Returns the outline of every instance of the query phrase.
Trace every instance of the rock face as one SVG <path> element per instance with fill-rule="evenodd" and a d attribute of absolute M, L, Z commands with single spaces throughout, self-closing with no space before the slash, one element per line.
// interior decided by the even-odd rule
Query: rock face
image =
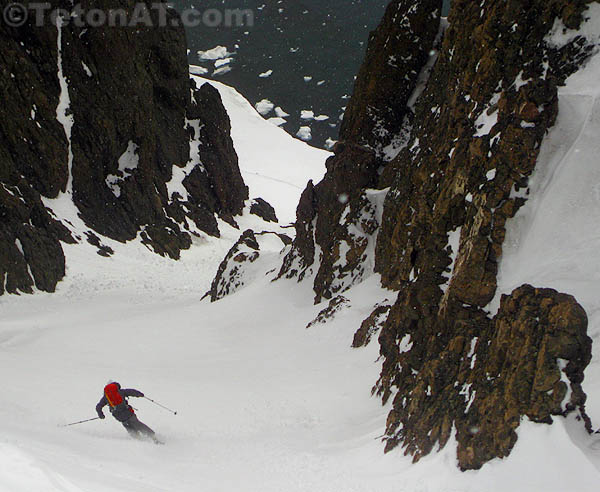
<path fill-rule="evenodd" d="M 390 3 L 380 25 L 370 36 L 366 58 L 357 76 L 353 96 L 346 109 L 340 132 L 340 140 L 361 144 L 379 152 L 399 134 L 402 128 L 412 116 L 407 104 L 417 84 L 419 75 L 426 63 L 433 47 L 433 42 L 438 32 L 442 0 L 424 0 L 416 3 L 406 0 L 395 0 Z"/>
<path fill-rule="evenodd" d="M 341 311 L 346 307 L 350 305 L 350 301 L 342 295 L 338 295 L 330 300 L 327 307 L 320 311 L 316 318 L 308 324 L 306 328 L 311 328 L 316 326 L 320 324 L 325 324 L 335 318 L 336 314 Z"/>
<path fill-rule="evenodd" d="M 488 319 L 481 310 L 454 307 L 433 319 L 418 298 L 418 291 L 401 292 L 379 337 L 385 361 L 377 390 L 385 402 L 393 396 L 393 408 L 388 417 L 386 450 L 400 445 L 417 460 L 431 451 L 437 443 L 444 447 L 455 428 L 458 445 L 458 463 L 463 470 L 479 468 L 492 458 L 508 456 L 517 439 L 516 430 L 523 415 L 536 422 L 551 423 L 553 415 L 564 415 L 574 410 L 585 419 L 585 396 L 581 388 L 584 370 L 591 360 L 591 340 L 587 335 L 587 317 L 582 307 L 571 297 L 552 290 L 523 286 L 502 299 L 500 310 L 494 319 Z"/>
<path fill-rule="evenodd" d="M 404 134 L 402 123 L 410 112 L 408 105 L 409 99 L 416 87 L 419 73 L 425 65 L 438 31 L 441 1 L 410 2 L 405 0 L 392 2 L 388 8 L 382 25 L 371 35 L 367 52 L 367 59 L 357 79 L 354 96 L 350 102 L 341 133 L 341 140 L 334 149 L 335 155 L 326 162 L 327 173 L 322 182 L 315 186 L 310 183 L 300 200 L 294 245 L 284 262 L 279 276 L 304 278 L 309 273 L 316 273 L 314 288 L 317 302 L 324 298 L 328 299 L 362 279 L 369 255 L 365 253 L 375 241 L 375 234 L 380 225 L 381 205 L 379 201 L 385 194 L 369 194 L 366 190 L 378 187 L 379 176 L 385 164 L 380 152 L 399 131 Z M 410 53 L 400 63 L 399 54 Z M 315 246 L 320 256 L 315 259 Z"/>
<path fill-rule="evenodd" d="M 261 198 L 258 198 L 251 201 L 250 213 L 259 217 L 268 222 L 273 222 L 277 223 L 278 221 L 275 210 L 268 202 Z"/>
<path fill-rule="evenodd" d="M 340 141 L 334 149 L 335 155 L 328 159 L 326 177 L 316 186 L 309 184 L 300 201 L 294 246 L 284 261 L 280 276 L 304 278 L 308 272 L 315 273 L 315 300 L 327 299 L 344 290 L 363 277 L 369 243 L 375 241 L 374 235 L 379 227 L 378 197 L 368 194 L 365 190 L 378 187 L 379 177 L 385 163 L 380 152 L 400 130 L 403 135 L 402 123 L 410 112 L 408 106 L 409 98 L 416 87 L 419 73 L 424 67 L 438 31 L 442 1 L 409 2 L 404 0 L 392 2 L 388 8 L 382 25 L 371 35 L 367 52 L 367 59 L 357 79 L 354 94 L 345 116 Z M 411 53 L 400 62 L 399 56 L 404 53 Z M 321 257 L 315 259 L 315 245 Z M 343 277 L 348 280 L 337 282 Z"/>
<path fill-rule="evenodd" d="M 205 295 L 210 297 L 212 303 L 238 290 L 245 284 L 244 273 L 245 268 L 249 263 L 253 263 L 260 257 L 260 247 L 253 230 L 247 229 L 240 237 L 230 250 L 218 268 L 217 273 L 212 283 L 210 291 Z"/>
<path fill-rule="evenodd" d="M 291 239 L 285 235 L 272 232 L 264 232 L 258 233 L 248 228 L 240 237 L 227 254 L 219 266 L 210 288 L 204 297 L 209 297 L 213 303 L 239 290 L 260 275 L 264 274 L 257 262 L 261 256 L 261 243 L 269 240 L 275 242 L 280 249 L 291 243 Z"/>
<path fill-rule="evenodd" d="M 0 110 L 0 230 L 0 292 L 30 292 L 33 285 L 42 290 L 52 291 L 65 272 L 61 241 L 74 241 L 66 215 L 50 211 L 56 203 L 73 202 L 74 212 L 93 232 L 122 242 L 139 236 L 155 252 L 178 259 L 181 250 L 191 245 L 190 233 L 219 234 L 215 215 L 230 220 L 241 211 L 248 194 L 240 174 L 229 131 L 230 123 L 217 91 L 208 86 L 190 86 L 183 28 L 139 26 L 134 28 L 78 27 L 75 21 L 57 28 L 48 18 L 44 27 L 35 27 L 32 19 L 20 29 L 0 24 L 1 95 L 4 102 Z M 132 13 L 134 2 L 123 0 L 116 2 L 94 2 L 93 8 L 123 8 Z M 157 26 L 159 11 L 149 5 L 148 10 Z M 72 9 L 71 3 L 54 1 L 51 6 Z M 168 9 L 167 20 L 177 15 Z"/>
<path fill-rule="evenodd" d="M 331 298 L 372 272 L 371 258 L 384 286 L 398 292 L 393 306 L 378 305 L 356 334 L 354 346 L 364 345 L 378 333 L 384 367 L 374 390 L 393 405 L 387 423 L 386 450 L 401 446 L 417 460 L 439 445 L 444 446 L 455 431 L 461 469 L 477 469 L 492 458 L 508 455 L 517 438 L 515 431 L 523 415 L 537 422 L 551 423 L 553 416 L 576 411 L 588 425 L 580 383 L 591 352 L 585 312 L 571 296 L 525 285 L 503 299 L 499 312 L 492 318 L 485 309 L 496 294 L 496 275 L 505 235 L 505 226 L 528 198 L 528 179 L 535 168 L 542 139 L 555 120 L 558 110 L 557 88 L 589 56 L 592 46 L 581 36 L 558 48 L 547 38 L 553 29 L 578 29 L 587 1 L 524 2 L 453 0 L 448 23 L 440 25 L 437 2 L 392 2 L 378 31 L 370 39 L 369 53 L 358 78 L 340 139 L 322 182 L 306 189 L 298 208 L 295 243 L 282 265 L 280 276 L 312 279 L 316 302 Z M 370 212 L 365 200 L 378 194 L 385 203 Z M 413 37 L 421 41 L 420 56 L 405 50 Z M 395 72 L 389 60 L 401 60 L 407 77 Z M 375 242 L 374 254 L 362 254 Z M 433 38 L 442 33 L 440 45 Z"/>
<path fill-rule="evenodd" d="M 587 335 L 587 317 L 585 311 L 573 298 L 550 289 L 536 289 L 526 285 L 503 297 L 500 309 L 488 330 L 471 340 L 471 346 L 476 346 L 468 367 L 460 367 L 466 371 L 456 376 L 458 382 L 466 376 L 461 392 L 467 406 L 464 413 L 456 418 L 459 464 L 464 469 L 480 468 L 481 464 L 496 457 L 507 456 L 517 439 L 516 431 L 522 414 L 535 422 L 552 423 L 552 415 L 565 415 L 574 409 L 585 418 L 584 405 L 586 398 L 581 386 L 584 376 L 584 370 L 591 360 L 591 340 Z M 448 348 L 453 348 L 455 344 L 449 343 Z"/>

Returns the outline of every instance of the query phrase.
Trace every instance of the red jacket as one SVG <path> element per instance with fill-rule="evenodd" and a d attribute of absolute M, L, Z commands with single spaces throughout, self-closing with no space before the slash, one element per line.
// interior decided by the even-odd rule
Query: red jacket
<path fill-rule="evenodd" d="M 135 389 L 122 389 L 119 383 L 114 382 L 105 386 L 104 391 L 104 395 L 98 403 L 96 407 L 97 414 L 100 418 L 104 418 L 103 408 L 105 405 L 109 405 L 110 412 L 118 421 L 123 422 L 129 419 L 134 414 L 134 410 L 128 403 L 126 397 L 144 397 L 143 393 Z"/>

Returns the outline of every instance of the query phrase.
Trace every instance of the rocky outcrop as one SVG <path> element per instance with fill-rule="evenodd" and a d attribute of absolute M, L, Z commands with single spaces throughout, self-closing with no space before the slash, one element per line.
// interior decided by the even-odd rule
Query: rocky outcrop
<path fill-rule="evenodd" d="M 521 334 L 504 310 L 518 310 L 519 326 L 536 327 L 540 313 L 535 308 L 520 310 L 516 305 L 565 303 L 558 309 L 579 313 L 569 317 L 565 333 L 558 335 L 563 348 L 577 347 L 575 359 L 589 362 L 589 344 L 586 340 L 583 309 L 553 295 L 527 287 L 512 294 L 492 321 L 484 309 L 496 293 L 497 264 L 502 252 L 506 224 L 526 200 L 528 177 L 533 172 L 542 140 L 557 116 L 557 87 L 575 66 L 561 61 L 578 50 L 573 45 L 563 48 L 561 53 L 543 41 L 563 11 L 563 23 L 578 26 L 573 13 L 582 11 L 571 2 L 547 3 L 530 2 L 527 10 L 507 2 L 487 2 L 483 8 L 470 2 L 455 1 L 439 58 L 416 109 L 415 123 L 409 143 L 385 170 L 381 180 L 390 185 L 377 244 L 376 269 L 381 275 L 383 285 L 400 291 L 379 339 L 385 360 L 377 390 L 385 400 L 393 395 L 393 409 L 388 420 L 388 449 L 400 444 L 417 459 L 431 450 L 436 442 L 444 446 L 454 425 L 458 429 L 459 463 L 463 469 L 476 468 L 495 456 L 506 456 L 517 438 L 513 428 L 524 414 L 537 421 L 551 422 L 550 415 L 560 413 L 558 389 L 541 404 L 536 395 L 516 380 L 538 381 L 560 375 L 556 360 L 544 362 L 543 376 L 532 369 L 545 357 L 544 333 Z M 473 365 L 474 376 L 463 380 L 460 367 L 470 354 L 469 340 L 486 338 L 486 351 L 478 360 L 503 360 L 505 347 L 527 345 L 518 364 L 531 368 L 522 373 L 508 366 L 497 372 L 493 391 L 486 384 L 488 372 Z M 465 407 L 481 386 L 482 407 Z M 580 381 L 577 375 L 569 383 L 574 394 Z M 405 358 L 414 377 L 400 369 Z M 483 403 L 486 390 L 498 395 Z M 588 50 L 582 43 L 578 52 L 583 57 Z M 410 333 L 410 350 L 402 344 Z M 556 330 L 550 325 L 542 325 L 543 329 Z M 537 342 L 524 343 L 532 336 Z M 499 413 L 490 413 L 495 404 Z"/>
<path fill-rule="evenodd" d="M 361 324 L 359 329 L 354 336 L 352 346 L 354 348 L 359 348 L 368 345 L 373 337 L 378 334 L 386 321 L 388 317 L 391 307 L 387 298 L 383 303 L 378 304 L 370 315 Z"/>
<path fill-rule="evenodd" d="M 366 57 L 356 78 L 353 95 L 346 109 L 340 132 L 340 140 L 353 142 L 368 147 L 381 153 L 412 119 L 412 112 L 408 106 L 409 101 L 417 85 L 419 76 L 430 56 L 434 40 L 438 32 L 442 1 L 436 0 L 425 0 L 418 2 L 403 0 L 395 0 L 390 3 L 378 28 L 370 35 Z"/>
<path fill-rule="evenodd" d="M 300 279 L 312 276 L 316 303 L 337 294 L 373 271 L 368 265 L 372 257 L 384 287 L 399 292 L 391 308 L 379 304 L 355 335 L 354 346 L 363 346 L 378 333 L 384 367 L 374 389 L 385 402 L 392 401 L 385 438 L 387 451 L 399 445 L 417 459 L 444 445 L 455 432 L 461 469 L 477 469 L 492 458 L 507 456 L 517 439 L 516 430 L 523 415 L 537 422 L 551 423 L 553 416 L 576 411 L 585 422 L 584 397 L 580 384 L 591 354 L 585 312 L 571 296 L 525 285 L 503 299 L 500 310 L 493 318 L 485 309 L 496 294 L 498 261 L 502 253 L 506 225 L 528 198 L 528 179 L 535 168 L 542 141 L 558 113 L 557 87 L 580 66 L 593 48 L 580 36 L 560 48 L 546 40 L 553 28 L 578 29 L 587 1 L 525 2 L 492 0 L 482 3 L 454 0 L 446 31 L 434 18 L 435 6 L 429 2 L 393 2 L 371 43 L 383 49 L 404 49 L 399 32 L 421 39 L 430 59 L 401 51 L 386 54 L 422 66 L 406 64 L 406 78 L 390 78 L 390 67 L 371 50 L 358 78 L 340 142 L 327 165 L 327 174 L 321 183 L 307 188 L 298 209 L 297 236 L 279 274 Z M 365 217 L 364 199 L 375 190 L 385 199 L 380 214 L 374 213 L 365 236 L 377 243 L 373 255 L 362 255 L 363 241 L 347 238 L 357 225 L 353 217 Z M 388 83 L 404 96 L 384 112 L 372 111 L 376 91 L 366 89 Z M 372 132 L 376 121 L 387 121 L 389 132 Z M 392 141 L 398 144 L 393 153 L 381 151 Z M 443 34 L 440 45 L 433 49 L 435 32 Z M 414 116 L 406 109 L 414 106 Z"/>
<path fill-rule="evenodd" d="M 195 201 L 197 207 L 202 206 L 207 207 L 211 214 L 216 214 L 231 222 L 233 217 L 242 213 L 245 201 L 248 197 L 248 190 L 241 175 L 236 154 L 231 136 L 231 123 L 218 91 L 209 84 L 205 83 L 196 90 L 196 82 L 192 81 L 193 88 L 191 105 L 187 111 L 188 129 L 195 131 L 198 126 L 198 135 L 192 136 L 198 144 L 198 155 L 201 166 L 196 166 L 183 182 L 191 199 Z"/>
<path fill-rule="evenodd" d="M 267 241 L 274 241 L 279 249 L 291 243 L 291 239 L 286 235 L 267 231 L 258 233 L 248 228 L 240 237 L 227 254 L 219 266 L 215 277 L 211 285 L 211 289 L 205 294 L 204 298 L 210 297 L 211 302 L 217 301 L 241 289 L 259 276 L 268 273 L 265 271 L 261 271 L 258 263 Z M 274 248 L 271 243 L 270 249 Z M 261 249 L 261 242 L 264 247 Z"/>
<path fill-rule="evenodd" d="M 550 289 L 535 289 L 527 285 L 516 290 L 509 296 L 503 296 L 501 306 L 488 331 L 471 340 L 471 347 L 476 347 L 465 372 L 466 377 L 460 392 L 466 404 L 466 412 L 456 418 L 459 463 L 462 469 L 479 468 L 482 464 L 496 457 L 507 456 L 517 439 L 516 430 L 523 415 L 535 422 L 552 423 L 552 416 L 563 416 L 575 410 L 590 432 L 590 423 L 585 414 L 586 397 L 581 386 L 585 370 L 591 359 L 591 340 L 587 335 L 587 317 L 585 311 L 573 298 Z M 457 380 L 461 384 L 463 375 L 459 374 Z"/>
<path fill-rule="evenodd" d="M 43 204 L 39 193 L 15 170 L 2 165 L 0 181 L 0 295 L 6 293 L 14 294 L 19 292 L 30 293 L 34 287 L 40 290 L 53 291 L 59 281 L 65 274 L 65 262 L 61 242 L 73 243 L 74 239 L 68 230 L 50 214 Z"/>
<path fill-rule="evenodd" d="M 410 2 L 402 0 L 393 2 L 388 8 L 383 23 L 372 35 L 369 41 L 367 60 L 357 79 L 354 94 L 344 118 L 340 141 L 334 149 L 335 155 L 327 160 L 327 175 L 317 186 L 309 184 L 300 201 L 294 246 L 284 261 L 280 276 L 303 278 L 309 273 L 315 275 L 314 284 L 316 302 L 342 292 L 363 278 L 372 257 L 367 252 L 376 239 L 381 211 L 379 201 L 385 194 L 372 194 L 365 190 L 379 188 L 380 174 L 385 164 L 381 151 L 400 130 L 405 117 L 410 113 L 409 98 L 416 88 L 420 71 L 424 68 L 438 32 L 441 1 Z M 315 246 L 320 256 L 315 259 Z"/>
<path fill-rule="evenodd" d="M 68 150 L 64 131 L 56 116 L 60 93 L 60 87 L 57 75 L 56 29 L 9 29 L 4 23 L 0 23 L 0 95 L 2 102 L 0 109 L 0 293 L 31 292 L 34 286 L 40 289 L 52 291 L 65 272 L 64 257 L 60 242 L 74 242 L 66 227 L 60 224 L 44 206 L 42 196 L 55 197 L 66 187 L 68 176 L 67 168 Z"/>
<path fill-rule="evenodd" d="M 454 307 L 440 316 L 432 319 L 414 291 L 402 292 L 389 317 L 380 337 L 380 341 L 385 361 L 377 390 L 385 402 L 393 396 L 393 408 L 388 417 L 386 450 L 401 446 L 417 460 L 432 451 L 436 445 L 445 446 L 455 429 L 458 446 L 458 462 L 461 469 L 477 469 L 492 458 L 508 456 L 517 439 L 516 431 L 523 415 L 536 422 L 552 423 L 552 415 L 565 415 L 574 409 L 585 419 L 585 396 L 581 388 L 584 370 L 591 358 L 591 340 L 587 335 L 587 315 L 573 298 L 549 289 L 535 289 L 530 286 L 523 286 L 502 299 L 502 305 L 494 319 L 488 319 L 481 310 Z"/>
<path fill-rule="evenodd" d="M 277 223 L 278 221 L 275 210 L 268 202 L 261 198 L 257 198 L 252 200 L 250 209 L 250 213 L 257 216 L 261 218 L 267 222 L 273 222 Z"/>
<path fill-rule="evenodd" d="M 333 320 L 339 312 L 350 305 L 350 301 L 345 297 L 341 295 L 338 295 L 330 300 L 326 308 L 320 311 L 316 318 L 307 325 L 306 328 L 311 328 L 320 324 L 325 324 Z"/>
<path fill-rule="evenodd" d="M 90 27 L 72 21 L 58 28 L 47 18 L 44 27 L 35 27 L 33 17 L 19 29 L 0 24 L 1 93 L 3 102 L 0 113 L 0 212 L 5 219 L 0 225 L 0 292 L 29 292 L 34 284 L 38 289 L 52 291 L 65 272 L 61 241 L 82 240 L 73 236 L 75 216 L 93 233 L 123 242 L 139 237 L 155 252 L 175 258 L 191 244 L 190 234 L 219 234 L 216 215 L 230 221 L 242 210 L 249 193 L 242 180 L 230 135 L 230 122 L 215 88 L 190 86 L 183 27 L 158 27 L 159 10 L 147 5 L 155 27 L 139 25 L 134 28 Z M 123 0 L 116 2 L 95 2 L 93 8 L 123 8 L 132 13 L 134 2 Z M 53 1 L 51 7 L 74 8 L 67 2 Z M 175 20 L 177 13 L 167 8 L 167 21 Z"/>

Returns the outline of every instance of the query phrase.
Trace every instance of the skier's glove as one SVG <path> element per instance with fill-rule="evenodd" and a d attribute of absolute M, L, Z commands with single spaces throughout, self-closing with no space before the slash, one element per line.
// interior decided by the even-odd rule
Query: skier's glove
<path fill-rule="evenodd" d="M 100 419 L 104 419 L 105 417 L 105 415 L 103 414 L 98 414 L 98 415 Z"/>

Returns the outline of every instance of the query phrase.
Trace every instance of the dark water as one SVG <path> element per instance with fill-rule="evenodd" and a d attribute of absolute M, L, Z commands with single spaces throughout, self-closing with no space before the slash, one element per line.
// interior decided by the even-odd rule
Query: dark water
<path fill-rule="evenodd" d="M 208 15 L 207 20 L 216 23 L 219 19 L 215 8 L 225 17 L 226 11 L 233 9 L 250 9 L 254 16 L 254 25 L 210 27 L 206 25 L 187 28 L 190 63 L 203 66 L 209 70 L 206 76 L 223 82 L 236 88 L 254 104 L 266 98 L 289 114 L 284 129 L 295 135 L 300 126 L 310 126 L 312 130 L 312 145 L 323 147 L 327 138 L 336 139 L 339 131 L 340 116 L 352 90 L 354 78 L 363 60 L 369 32 L 378 25 L 388 4 L 388 0 L 270 0 L 237 2 L 228 0 L 180 0 L 172 3 L 179 11 L 193 7 Z M 196 52 L 212 49 L 217 46 L 226 46 L 232 59 L 229 73 L 214 74 L 214 61 L 200 61 Z M 311 110 L 316 115 L 328 115 L 329 121 L 302 120 L 299 113 L 303 110 Z M 273 70 L 272 76 L 261 78 L 259 74 Z M 305 75 L 313 78 L 308 82 L 304 80 Z"/>

